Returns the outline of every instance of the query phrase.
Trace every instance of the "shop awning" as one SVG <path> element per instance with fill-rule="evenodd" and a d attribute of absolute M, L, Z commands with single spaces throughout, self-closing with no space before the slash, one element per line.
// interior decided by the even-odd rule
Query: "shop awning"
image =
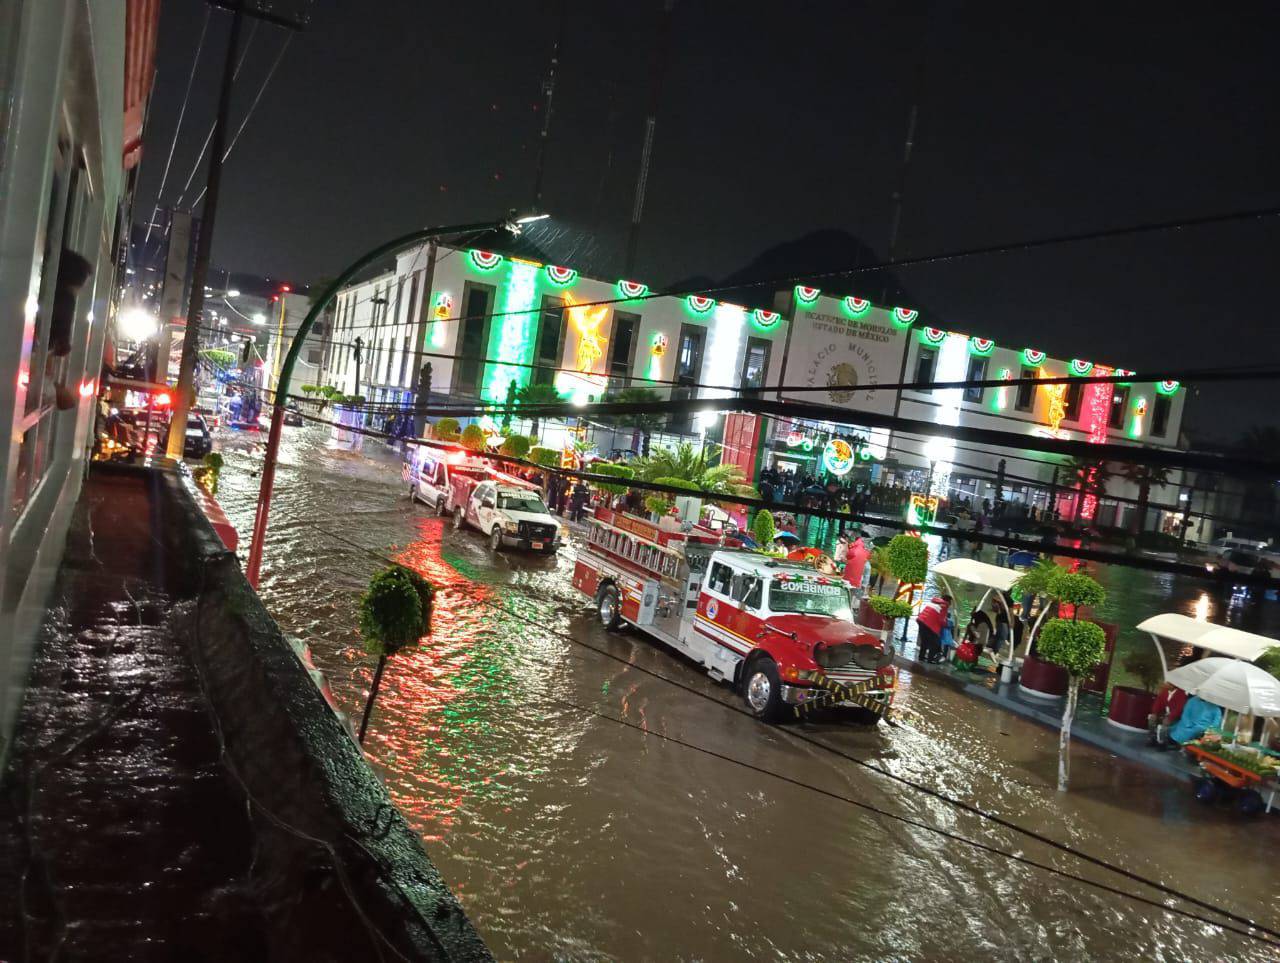
<path fill-rule="evenodd" d="M 1195 646 L 1230 657 L 1252 662 L 1268 648 L 1280 645 L 1280 641 L 1268 637 L 1202 621 L 1177 613 L 1163 613 L 1148 618 L 1137 626 L 1139 630 L 1174 641 Z"/>
<path fill-rule="evenodd" d="M 953 557 L 933 566 L 933 574 L 1007 592 L 1022 573 L 1015 570 L 969 558 Z"/>

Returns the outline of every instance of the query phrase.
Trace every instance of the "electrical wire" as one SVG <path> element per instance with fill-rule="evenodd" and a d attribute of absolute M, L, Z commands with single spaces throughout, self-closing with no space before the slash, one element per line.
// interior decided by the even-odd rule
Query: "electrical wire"
<path fill-rule="evenodd" d="M 212 6 L 206 4 L 201 29 L 192 62 L 191 69 L 177 119 L 173 136 L 158 190 L 152 216 L 149 220 L 142 247 L 145 252 L 158 213 L 181 130 L 209 23 Z"/>
<path fill-rule="evenodd" d="M 962 533 L 966 542 L 1000 546 L 1037 555 L 1046 552 L 1058 556 L 1189 577 L 1211 582 L 1280 589 L 1280 580 L 1258 573 L 1234 573 L 1224 569 L 1209 572 L 1201 566 L 1096 549 L 975 531 Z M 630 488 L 680 496 L 695 494 L 708 499 L 749 507 L 825 519 L 846 524 L 854 523 L 950 538 L 957 535 L 952 529 L 926 524 L 910 524 L 901 519 L 850 512 L 841 512 L 794 503 L 776 502 L 738 493 L 682 488 L 633 478 L 622 480 Z M 548 467 L 525 459 L 487 452 L 485 456 L 492 461 L 598 484 L 618 485 L 621 479 L 580 470 Z M 298 414 L 305 420 L 339 430 L 388 441 L 398 441 L 410 445 L 456 450 L 458 445 L 428 439 L 394 438 L 387 433 L 359 426 L 343 425 L 298 410 Z"/>
<path fill-rule="evenodd" d="M 234 149 L 240 137 L 257 107 L 265 91 L 284 56 L 294 35 L 294 32 L 288 32 L 268 71 L 223 156 L 223 163 L 227 160 Z M 193 208 L 200 203 L 207 189 L 207 183 L 190 203 Z"/>
<path fill-rule="evenodd" d="M 915 819 L 903 816 L 755 765 L 600 712 L 594 709 L 552 698 L 575 709 L 592 714 L 759 773 L 861 808 L 880 816 L 1019 862 L 1195 921 L 1209 924 L 1270 945 L 1279 945 L 1280 931 L 1138 874 L 961 800 L 848 754 L 824 742 L 779 727 L 778 732 L 860 766 L 907 787 L 1063 853 L 1257 931 L 1253 932 L 1232 926 L 1048 865 Z M 743 716 L 749 714 L 698 689 L 575 638 L 572 634 L 487 599 L 468 598 L 468 603 L 481 604 L 522 622 Z M 300 523 L 389 564 L 403 564 L 361 544 L 313 523 Z"/>

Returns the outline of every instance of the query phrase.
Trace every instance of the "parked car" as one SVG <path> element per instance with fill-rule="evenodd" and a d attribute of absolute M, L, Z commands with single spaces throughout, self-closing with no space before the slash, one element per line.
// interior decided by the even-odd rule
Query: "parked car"
<path fill-rule="evenodd" d="M 192 411 L 188 416 L 184 445 L 184 457 L 193 458 L 201 459 L 213 450 L 212 434 L 203 416 Z"/>

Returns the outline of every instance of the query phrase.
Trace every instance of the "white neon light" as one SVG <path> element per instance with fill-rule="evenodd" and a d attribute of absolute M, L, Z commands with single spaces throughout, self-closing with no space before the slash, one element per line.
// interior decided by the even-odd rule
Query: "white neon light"
<path fill-rule="evenodd" d="M 738 363 L 745 333 L 746 311 L 743 307 L 727 303 L 720 303 L 716 306 L 712 322 L 709 326 L 709 342 L 707 346 L 702 381 L 709 384 L 727 386 L 723 388 L 702 389 L 700 397 L 727 397 L 733 394 L 732 387 L 735 383 Z M 708 430 L 719 416 L 719 411 L 699 412 L 696 418 L 696 425 L 701 430 Z"/>
<path fill-rule="evenodd" d="M 940 347 L 933 380 L 940 382 L 964 381 L 967 376 L 969 349 L 967 336 L 949 333 Z M 925 444 L 924 453 L 933 466 L 931 492 L 943 498 L 948 498 L 955 448 L 954 439 L 947 437 L 933 437 Z M 938 404 L 934 422 L 941 426 L 955 426 L 959 425 L 963 389 L 935 389 L 934 397 Z"/>

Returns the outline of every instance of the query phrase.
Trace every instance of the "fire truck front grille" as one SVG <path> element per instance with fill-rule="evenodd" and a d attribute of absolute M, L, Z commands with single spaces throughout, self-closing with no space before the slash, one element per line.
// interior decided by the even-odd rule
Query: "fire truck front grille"
<path fill-rule="evenodd" d="M 860 683 L 872 678 L 876 675 L 876 671 L 863 669 L 851 663 L 837 668 L 825 670 L 824 674 L 834 682 L 849 685 Z"/>
<path fill-rule="evenodd" d="M 554 540 L 555 532 L 554 526 L 526 521 L 520 521 L 518 525 L 520 537 L 528 539 L 550 541 Z"/>

